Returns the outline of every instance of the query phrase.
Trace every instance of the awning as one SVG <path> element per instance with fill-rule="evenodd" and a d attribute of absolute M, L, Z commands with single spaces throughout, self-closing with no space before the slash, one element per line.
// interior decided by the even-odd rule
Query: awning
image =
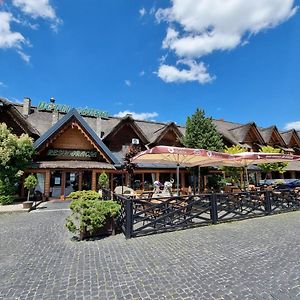
<path fill-rule="evenodd" d="M 278 148 L 286 152 L 295 152 L 294 149 L 290 148 L 286 148 L 281 146 L 277 146 Z"/>
<path fill-rule="evenodd" d="M 287 166 L 283 169 L 286 171 L 300 171 L 300 161 L 291 161 L 293 162 L 289 162 Z"/>
<path fill-rule="evenodd" d="M 29 168 L 38 169 L 106 169 L 115 170 L 114 166 L 108 163 L 103 162 L 91 161 L 42 161 L 38 162 L 33 162 Z"/>

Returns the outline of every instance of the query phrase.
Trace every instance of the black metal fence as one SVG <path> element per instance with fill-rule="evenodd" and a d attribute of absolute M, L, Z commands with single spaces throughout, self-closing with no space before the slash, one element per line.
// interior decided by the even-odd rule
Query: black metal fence
<path fill-rule="evenodd" d="M 132 199 L 119 195 L 114 195 L 115 200 L 119 202 L 122 207 L 120 216 L 118 222 L 127 239 L 129 238 L 154 233 L 163 232 L 192 227 L 211 224 L 215 224 L 222 222 L 273 214 L 288 211 L 300 209 L 300 191 L 290 190 L 276 190 L 272 191 L 259 191 L 235 193 L 219 193 L 157 198 Z"/>

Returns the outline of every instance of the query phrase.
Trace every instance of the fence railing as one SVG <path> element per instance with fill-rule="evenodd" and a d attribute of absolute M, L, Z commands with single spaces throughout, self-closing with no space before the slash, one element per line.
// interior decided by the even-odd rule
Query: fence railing
<path fill-rule="evenodd" d="M 300 191 L 288 190 L 276 190 L 272 191 L 259 191 L 235 193 L 219 193 L 169 197 L 155 198 L 133 199 L 120 195 L 114 194 L 114 199 L 120 203 L 122 207 L 118 222 L 127 239 L 129 238 L 154 233 L 163 232 L 192 227 L 218 223 L 267 215 L 288 211 L 300 209 Z"/>

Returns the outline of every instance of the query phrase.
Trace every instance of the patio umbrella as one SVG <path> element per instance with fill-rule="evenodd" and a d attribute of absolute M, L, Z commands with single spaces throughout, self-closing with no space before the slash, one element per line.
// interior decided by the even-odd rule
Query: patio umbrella
<path fill-rule="evenodd" d="M 246 180 L 246 185 L 249 186 L 248 177 L 248 171 L 247 169 L 249 165 L 263 164 L 268 163 L 289 162 L 296 161 L 300 161 L 300 156 L 290 155 L 291 154 L 275 153 L 250 152 L 241 152 L 243 153 L 232 154 L 230 159 L 225 159 L 221 161 L 217 162 L 210 162 L 207 164 L 202 164 L 202 166 L 223 166 L 240 167 L 244 168 Z"/>
<path fill-rule="evenodd" d="M 156 146 L 148 150 L 141 152 L 131 159 L 131 163 L 160 163 L 173 165 L 176 164 L 177 194 L 179 193 L 179 170 L 180 166 L 187 167 L 200 166 L 204 165 L 207 166 L 212 165 L 221 164 L 226 161 L 234 160 L 236 159 L 233 155 L 212 151 L 201 149 L 186 148 L 165 146 Z"/>
<path fill-rule="evenodd" d="M 272 153 L 252 152 L 241 152 L 243 153 L 232 154 L 236 158 L 232 160 L 223 161 L 222 166 L 243 167 L 245 171 L 246 183 L 248 187 L 249 182 L 248 181 L 248 176 L 247 167 L 250 165 L 252 165 L 270 163 L 289 162 L 300 159 L 298 158 L 300 157 L 287 154 L 279 153 Z"/>

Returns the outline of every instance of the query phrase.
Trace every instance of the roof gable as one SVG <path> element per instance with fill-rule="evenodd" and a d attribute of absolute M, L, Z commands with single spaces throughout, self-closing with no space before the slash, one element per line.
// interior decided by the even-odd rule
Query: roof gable
<path fill-rule="evenodd" d="M 242 125 L 228 130 L 236 137 L 236 138 L 239 143 L 246 143 L 246 144 L 250 142 L 258 142 L 259 144 L 263 144 L 265 143 L 263 138 L 258 130 L 258 129 L 255 123 L 253 122 L 245 125 Z"/>
<path fill-rule="evenodd" d="M 144 144 L 148 144 L 149 142 L 149 141 L 141 129 L 137 124 L 135 120 L 130 116 L 126 116 L 120 120 L 115 126 L 116 127 L 112 128 L 110 132 L 105 136 L 104 140 L 106 141 L 111 139 L 116 135 L 117 135 L 119 131 L 124 127 L 122 126 L 130 125 L 133 130 L 138 137 Z"/>
<path fill-rule="evenodd" d="M 300 138 L 298 133 L 295 129 L 291 129 L 291 130 L 284 132 L 281 133 L 282 136 L 287 146 L 288 145 L 290 147 L 299 147 L 300 149 Z"/>
<path fill-rule="evenodd" d="M 54 138 L 56 134 L 74 119 L 76 121 L 78 128 L 82 133 L 84 135 L 90 139 L 91 141 L 108 162 L 115 164 L 117 164 L 120 162 L 116 158 L 103 142 L 96 134 L 83 118 L 79 114 L 76 109 L 71 109 L 68 113 L 41 136 L 34 144 L 34 148 L 37 150 L 41 149 L 46 144 L 49 139 Z"/>
<path fill-rule="evenodd" d="M 167 124 L 166 125 L 155 132 L 154 131 L 152 142 L 151 140 L 151 144 L 159 144 L 170 132 L 174 134 L 175 138 L 174 142 L 180 143 L 180 139 L 184 136 L 183 135 L 178 128 L 174 122 L 171 122 Z"/>
<path fill-rule="evenodd" d="M 259 130 L 266 143 L 271 145 L 274 146 L 278 145 L 283 147 L 287 145 L 286 144 L 283 138 L 275 125 L 274 125 L 267 128 L 260 128 Z"/>
<path fill-rule="evenodd" d="M 16 126 L 20 128 L 22 132 L 23 132 L 34 138 L 36 138 L 40 136 L 40 134 L 37 129 L 32 126 L 27 120 L 16 108 L 13 103 L 12 103 L 5 99 L 1 98 L 0 97 L 0 102 L 5 110 L 5 112 L 8 116 L 7 117 L 12 119 L 15 122 Z"/>

